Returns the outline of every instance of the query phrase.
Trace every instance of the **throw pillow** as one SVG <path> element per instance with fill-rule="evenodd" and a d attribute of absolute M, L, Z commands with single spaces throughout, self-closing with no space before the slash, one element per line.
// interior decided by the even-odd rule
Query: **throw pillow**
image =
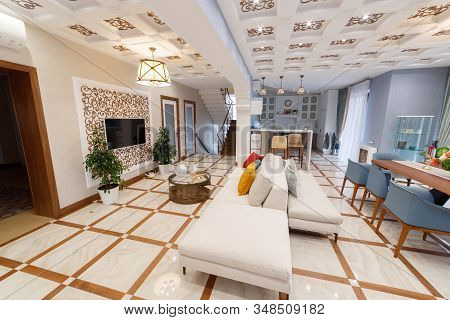
<path fill-rule="evenodd" d="M 272 181 L 263 174 L 260 170 L 256 175 L 256 177 L 251 187 L 249 192 L 248 201 L 251 206 L 260 207 L 263 203 L 269 194 L 273 186 Z"/>
<path fill-rule="evenodd" d="M 251 163 L 251 164 L 247 166 L 240 178 L 238 186 L 238 193 L 240 196 L 248 193 L 252 184 L 255 179 L 256 172 L 254 163 Z"/>
<path fill-rule="evenodd" d="M 249 155 L 249 157 L 244 161 L 243 166 L 243 168 L 245 168 L 250 164 L 254 162 L 254 161 L 258 159 L 261 160 L 265 157 L 257 154 L 254 152 Z"/>
<path fill-rule="evenodd" d="M 298 181 L 298 177 L 296 165 L 294 160 L 291 159 L 285 169 L 285 173 L 289 192 L 296 197 L 298 197 L 298 192 L 297 187 Z"/>
<path fill-rule="evenodd" d="M 254 161 L 255 166 L 255 170 L 257 171 L 261 165 L 262 161 L 258 159 Z"/>

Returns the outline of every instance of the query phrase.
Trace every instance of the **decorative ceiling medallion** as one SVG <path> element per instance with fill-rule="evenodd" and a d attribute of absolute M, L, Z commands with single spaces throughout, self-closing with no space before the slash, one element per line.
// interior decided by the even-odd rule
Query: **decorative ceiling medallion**
<path fill-rule="evenodd" d="M 257 1 L 251 0 L 242 0 L 241 2 L 240 0 L 241 11 L 245 13 L 247 12 L 256 11 L 273 8 L 275 5 L 274 0 L 261 0 Z"/>
<path fill-rule="evenodd" d="M 423 61 L 429 61 L 433 59 L 431 58 L 423 58 L 419 60 Z"/>
<path fill-rule="evenodd" d="M 172 60 L 176 60 L 181 59 L 179 56 L 175 55 L 174 56 L 170 56 L 166 57 L 167 59 Z"/>
<path fill-rule="evenodd" d="M 349 66 L 359 66 L 363 63 L 358 62 L 356 63 L 347 63 L 344 65 Z"/>
<path fill-rule="evenodd" d="M 272 35 L 274 32 L 274 27 L 272 26 L 266 26 L 268 27 L 264 27 L 247 29 L 247 32 L 249 37 L 262 36 Z"/>
<path fill-rule="evenodd" d="M 273 50 L 273 47 L 271 46 L 264 46 L 262 47 L 257 47 L 252 49 L 252 51 L 256 53 L 256 52 L 260 52 L 271 51 Z"/>
<path fill-rule="evenodd" d="M 337 58 L 340 56 L 337 54 L 330 54 L 328 55 L 323 55 L 319 57 L 323 59 L 330 58 Z"/>
<path fill-rule="evenodd" d="M 331 65 L 325 64 L 321 64 L 323 65 L 314 65 L 311 67 L 316 68 L 327 68 Z"/>
<path fill-rule="evenodd" d="M 186 45 L 187 43 L 183 38 L 179 37 L 176 39 L 181 45 Z"/>
<path fill-rule="evenodd" d="M 358 25 L 371 24 L 375 23 L 385 14 L 381 13 L 377 13 L 375 14 L 369 14 L 362 17 L 351 17 L 347 23 L 346 26 Z"/>
<path fill-rule="evenodd" d="M 274 69 L 270 68 L 258 68 L 257 71 L 271 71 Z"/>
<path fill-rule="evenodd" d="M 185 65 L 181 67 L 184 69 L 189 69 L 194 68 L 193 65 Z"/>
<path fill-rule="evenodd" d="M 195 75 L 199 75 L 200 76 L 205 74 L 201 72 L 197 72 L 193 73 Z"/>
<path fill-rule="evenodd" d="M 300 1 L 302 4 L 306 4 L 312 2 L 317 2 L 321 0 L 302 0 Z M 327 0 L 322 0 L 325 1 Z"/>
<path fill-rule="evenodd" d="M 40 5 L 40 4 L 30 0 L 10 0 L 13 2 L 20 6 L 20 7 L 31 10 L 35 9 L 37 7 L 41 7 L 42 9 L 42 5 Z"/>
<path fill-rule="evenodd" d="M 344 39 L 342 40 L 335 40 L 330 43 L 331 46 L 339 45 L 343 45 L 352 44 L 357 40 L 355 39 Z"/>
<path fill-rule="evenodd" d="M 389 41 L 387 40 L 393 41 L 402 39 L 405 35 L 406 34 L 400 34 L 398 35 L 388 35 L 383 37 L 378 40 L 379 41 Z"/>
<path fill-rule="evenodd" d="M 304 48 L 308 48 L 312 47 L 313 43 L 311 42 L 307 43 L 305 43 L 293 44 L 289 45 L 289 49 L 295 49 Z"/>
<path fill-rule="evenodd" d="M 312 30 L 318 30 L 322 28 L 323 26 L 323 22 L 325 22 L 325 20 L 314 20 L 316 21 L 301 22 L 295 23 L 294 26 L 293 30 L 294 32 Z"/>
<path fill-rule="evenodd" d="M 284 70 L 298 70 L 301 68 L 298 66 L 291 66 L 287 67 L 284 67 Z"/>
<path fill-rule="evenodd" d="M 67 27 L 73 30 L 77 31 L 81 34 L 85 36 L 89 36 L 96 35 L 97 33 L 92 31 L 85 27 L 79 24 L 74 24 L 76 25 L 71 25 Z"/>
<path fill-rule="evenodd" d="M 395 63 L 398 61 L 389 60 L 387 61 L 382 61 L 379 63 L 386 64 Z"/>
<path fill-rule="evenodd" d="M 375 55 L 379 52 L 374 51 L 376 52 L 373 51 L 371 52 L 363 52 L 358 54 L 360 55 L 367 56 L 371 55 Z"/>
<path fill-rule="evenodd" d="M 127 21 L 119 17 L 117 17 L 115 18 L 103 20 L 112 26 L 116 28 L 121 31 L 123 31 L 135 29 L 135 28 L 136 27 Z"/>
<path fill-rule="evenodd" d="M 129 49 L 122 45 L 117 45 L 113 46 L 113 48 L 121 52 L 125 52 L 130 50 Z"/>
<path fill-rule="evenodd" d="M 434 36 L 449 36 L 450 34 L 450 29 L 446 29 L 448 30 L 442 30 L 435 34 L 432 35 Z"/>
<path fill-rule="evenodd" d="M 259 59 L 254 62 L 258 64 L 265 63 L 270 63 L 274 60 L 270 59 Z"/>
<path fill-rule="evenodd" d="M 420 50 L 419 48 L 413 48 L 409 49 L 404 49 L 400 52 L 416 52 Z"/>
<path fill-rule="evenodd" d="M 154 22 L 159 25 L 165 25 L 165 24 L 155 13 L 151 11 L 152 12 L 147 12 L 147 15 L 152 18 L 153 18 Z"/>
<path fill-rule="evenodd" d="M 289 57 L 285 59 L 287 60 L 285 61 L 298 61 L 306 59 L 303 57 Z"/>
<path fill-rule="evenodd" d="M 445 4 L 447 5 L 439 5 L 427 7 L 425 7 L 419 10 L 417 13 L 407 19 L 422 18 L 429 16 L 436 16 L 446 11 L 450 6 L 450 4 Z"/>

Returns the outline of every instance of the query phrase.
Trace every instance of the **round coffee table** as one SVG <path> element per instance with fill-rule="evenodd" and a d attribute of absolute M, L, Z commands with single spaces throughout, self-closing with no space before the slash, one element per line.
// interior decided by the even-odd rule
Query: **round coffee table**
<path fill-rule="evenodd" d="M 205 186 L 211 185 L 211 177 L 209 173 L 202 171 L 181 176 L 178 176 L 175 174 L 170 175 L 168 179 L 169 185 L 169 196 L 170 200 L 176 203 L 181 204 L 193 204 L 205 201 L 210 197 L 211 190 Z"/>

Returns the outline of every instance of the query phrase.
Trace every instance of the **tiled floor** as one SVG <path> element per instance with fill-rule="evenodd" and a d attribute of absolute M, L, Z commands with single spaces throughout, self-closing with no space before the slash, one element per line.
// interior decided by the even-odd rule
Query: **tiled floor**
<path fill-rule="evenodd" d="M 0 244 L 0 299 L 268 299 L 277 299 L 277 292 L 190 270 L 184 277 L 178 264 L 177 242 L 205 212 L 215 195 L 220 191 L 233 164 L 233 159 L 228 157 L 197 155 L 187 159 L 205 168 L 213 175 L 211 200 L 195 205 L 179 205 L 169 200 L 167 184 L 160 175 L 152 179 L 144 178 L 120 192 L 119 204 L 108 206 L 95 202 L 80 210 L 58 220 L 51 220 L 36 229 Z M 379 236 L 366 218 L 371 215 L 373 199 L 369 200 L 360 212 L 358 200 L 353 208 L 347 199 L 351 194 L 351 184 L 347 183 L 343 198 L 339 194 L 346 163 L 341 163 L 334 157 L 313 153 L 311 171 L 333 204 L 345 216 L 337 244 L 328 236 L 291 231 L 291 242 L 293 270 L 293 290 L 290 299 L 448 299 L 450 295 L 450 254 L 430 238 L 423 242 L 421 233 L 411 232 L 398 260 L 393 258 L 393 249 L 400 233 L 399 224 L 391 219 L 384 222 Z"/>

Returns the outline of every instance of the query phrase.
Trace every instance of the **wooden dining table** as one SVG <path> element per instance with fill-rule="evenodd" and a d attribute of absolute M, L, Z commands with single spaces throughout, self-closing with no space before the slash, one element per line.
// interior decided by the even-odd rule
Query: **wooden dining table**
<path fill-rule="evenodd" d="M 372 160 L 372 163 L 382 168 L 389 170 L 402 176 L 406 178 L 412 179 L 417 181 L 423 184 L 447 194 L 450 195 L 450 180 L 409 166 L 400 163 L 395 161 L 387 160 Z"/>

